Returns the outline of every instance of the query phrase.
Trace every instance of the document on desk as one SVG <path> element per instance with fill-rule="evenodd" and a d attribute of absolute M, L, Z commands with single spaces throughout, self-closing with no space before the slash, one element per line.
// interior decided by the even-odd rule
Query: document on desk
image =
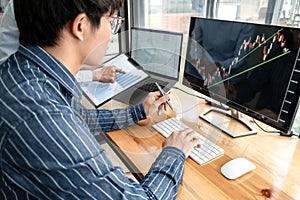
<path fill-rule="evenodd" d="M 117 73 L 116 81 L 113 83 L 104 83 L 96 81 L 85 82 L 79 83 L 85 96 L 97 107 L 98 107 L 112 98 L 116 95 L 133 86 L 148 77 L 147 73 L 140 69 L 132 62 L 130 60 L 128 56 L 124 54 L 121 54 L 106 62 L 103 66 L 115 66 L 121 69 L 126 72 L 125 74 Z M 96 70 L 101 70 L 101 68 L 100 68 Z"/>

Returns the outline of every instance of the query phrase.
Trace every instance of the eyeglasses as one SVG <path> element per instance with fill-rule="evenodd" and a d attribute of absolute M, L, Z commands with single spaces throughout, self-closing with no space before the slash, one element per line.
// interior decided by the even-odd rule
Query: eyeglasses
<path fill-rule="evenodd" d="M 113 19 L 110 21 L 111 29 L 112 34 L 117 34 L 120 29 L 122 25 L 122 23 L 125 19 L 125 18 L 118 16 L 110 16 L 108 17 Z"/>

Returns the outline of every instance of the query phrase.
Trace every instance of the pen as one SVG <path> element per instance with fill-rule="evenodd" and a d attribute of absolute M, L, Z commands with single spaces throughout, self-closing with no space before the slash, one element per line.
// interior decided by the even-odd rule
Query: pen
<path fill-rule="evenodd" d="M 165 96 L 166 94 L 164 91 L 156 81 L 155 83 L 162 96 Z M 172 111 L 174 111 L 172 106 L 170 102 L 168 101 L 166 102 Z"/>

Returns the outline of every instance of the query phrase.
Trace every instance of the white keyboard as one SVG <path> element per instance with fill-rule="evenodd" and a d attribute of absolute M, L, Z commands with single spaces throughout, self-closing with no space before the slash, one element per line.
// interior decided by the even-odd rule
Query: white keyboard
<path fill-rule="evenodd" d="M 200 134 L 198 132 L 197 134 L 201 142 L 201 147 L 199 148 L 194 148 L 194 149 L 190 155 L 191 158 L 195 161 L 201 165 L 202 165 L 224 154 L 224 150 L 220 147 L 209 140 Z M 173 131 L 178 130 L 183 130 L 189 128 L 189 127 L 182 123 L 182 122 L 175 118 L 171 118 L 169 119 L 168 119 L 152 125 L 152 127 L 162 134 L 165 137 L 169 137 Z"/>

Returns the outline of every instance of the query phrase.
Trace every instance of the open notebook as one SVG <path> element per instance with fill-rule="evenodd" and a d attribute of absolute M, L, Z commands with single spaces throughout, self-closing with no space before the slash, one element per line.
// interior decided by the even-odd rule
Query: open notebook
<path fill-rule="evenodd" d="M 140 69 L 135 66 L 134 62 L 132 62 L 128 56 L 124 54 L 121 54 L 106 62 L 104 66 L 111 66 L 113 65 L 121 69 L 127 73 L 125 74 L 117 73 L 117 77 L 115 83 L 104 83 L 93 81 L 80 83 L 83 92 L 86 97 L 93 103 L 95 107 L 98 107 L 112 98 L 116 95 L 122 92 L 143 80 L 148 77 L 147 73 Z"/>

